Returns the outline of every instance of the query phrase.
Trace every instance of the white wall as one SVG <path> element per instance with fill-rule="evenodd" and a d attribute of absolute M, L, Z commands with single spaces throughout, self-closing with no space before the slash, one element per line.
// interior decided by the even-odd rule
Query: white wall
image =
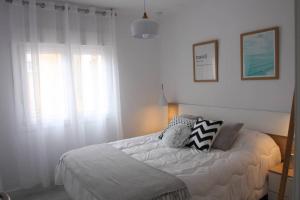
<path fill-rule="evenodd" d="M 153 132 L 161 129 L 164 121 L 162 115 L 163 109 L 158 106 L 158 101 L 161 81 L 160 77 L 159 54 L 158 50 L 159 46 L 158 40 L 141 40 L 132 38 L 130 34 L 130 25 L 133 20 L 140 16 L 127 15 L 123 13 L 120 13 L 117 18 L 116 26 L 117 30 L 116 32 L 120 77 L 120 85 L 123 126 L 125 137 L 131 137 Z"/>
<path fill-rule="evenodd" d="M 291 99 L 294 87 L 294 77 L 295 59 L 294 45 L 295 41 L 294 26 L 294 13 L 293 0 L 203 0 L 199 1 L 195 0 L 191 0 L 185 7 L 182 7 L 180 11 L 166 16 L 162 19 L 160 43 L 161 45 L 161 54 L 162 78 L 166 86 L 167 95 L 172 101 L 186 103 L 235 107 L 241 108 L 258 109 L 289 112 L 291 104 Z M 280 26 L 280 80 L 256 81 L 240 81 L 240 33 L 273 26 Z M 215 38 L 219 40 L 219 82 L 215 83 L 193 83 L 192 60 L 192 44 L 198 42 L 209 40 Z"/>

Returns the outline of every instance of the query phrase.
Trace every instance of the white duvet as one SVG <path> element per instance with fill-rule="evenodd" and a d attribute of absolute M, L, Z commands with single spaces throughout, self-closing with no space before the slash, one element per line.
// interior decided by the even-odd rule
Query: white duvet
<path fill-rule="evenodd" d="M 158 138 L 158 133 L 109 143 L 114 147 L 126 153 L 136 159 L 152 166 L 176 176 L 185 182 L 194 200 L 255 200 L 259 199 L 265 195 L 267 191 L 267 171 L 273 166 L 280 162 L 281 158 L 279 148 L 272 139 L 268 135 L 257 132 L 244 129 L 241 133 L 231 150 L 227 151 L 213 150 L 208 153 L 189 148 L 170 148 L 165 146 Z M 79 196 L 85 200 L 95 200 L 91 194 L 81 186 L 77 179 L 65 168 L 60 168 L 60 177 L 56 177 L 57 182 L 63 184 L 71 197 Z"/>

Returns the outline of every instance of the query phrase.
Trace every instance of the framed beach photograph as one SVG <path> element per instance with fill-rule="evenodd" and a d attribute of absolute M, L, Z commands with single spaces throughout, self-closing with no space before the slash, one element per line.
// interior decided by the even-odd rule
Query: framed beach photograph
<path fill-rule="evenodd" d="M 216 40 L 211 40 L 213 41 L 209 41 L 193 44 L 193 70 L 194 82 L 217 82 L 218 80 L 218 41 Z"/>
<path fill-rule="evenodd" d="M 271 27 L 273 28 L 264 29 L 246 33 L 241 34 L 240 40 L 241 46 L 241 80 L 258 80 L 279 79 L 279 27 Z"/>

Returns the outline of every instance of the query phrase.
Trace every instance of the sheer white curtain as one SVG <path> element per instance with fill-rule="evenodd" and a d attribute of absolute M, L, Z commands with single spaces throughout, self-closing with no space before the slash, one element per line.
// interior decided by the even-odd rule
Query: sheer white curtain
<path fill-rule="evenodd" d="M 99 12 L 95 7 L 90 7 L 84 10 L 80 10 L 74 5 L 63 4 L 59 7 L 52 2 L 42 2 L 44 6 L 38 6 L 36 0 L 30 0 L 28 5 L 23 5 L 22 0 L 13 0 L 9 7 L 11 34 L 13 74 L 15 93 L 15 105 L 17 117 L 16 124 L 17 130 L 14 138 L 16 150 L 15 154 L 18 159 L 18 167 L 19 187 L 26 188 L 40 184 L 47 187 L 53 183 L 53 177 L 56 164 L 61 154 L 68 150 L 86 145 L 105 142 L 121 138 L 121 128 L 118 83 L 118 70 L 116 62 L 114 17 L 114 11 L 109 10 Z"/>

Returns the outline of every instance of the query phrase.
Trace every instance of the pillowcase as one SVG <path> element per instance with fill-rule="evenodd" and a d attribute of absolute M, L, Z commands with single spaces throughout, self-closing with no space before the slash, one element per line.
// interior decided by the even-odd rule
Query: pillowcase
<path fill-rule="evenodd" d="M 242 123 L 225 123 L 222 127 L 218 136 L 213 144 L 212 148 L 219 149 L 225 151 L 229 150 L 238 136 L 239 134 L 240 129 L 242 128 L 244 124 Z"/>
<path fill-rule="evenodd" d="M 169 123 L 167 128 L 163 130 L 161 134 L 159 135 L 159 139 L 162 139 L 165 132 L 170 128 L 178 124 L 182 124 L 186 125 L 191 128 L 192 128 L 194 124 L 196 121 L 197 120 L 193 120 L 186 118 L 178 116 L 175 116 Z"/>
<path fill-rule="evenodd" d="M 202 118 L 199 118 L 194 125 L 192 129 L 192 133 L 189 137 L 189 141 L 187 145 L 186 146 L 188 147 L 195 148 L 202 151 L 209 152 L 214 142 L 214 141 L 218 134 L 223 124 L 223 121 L 206 120 L 202 120 Z"/>
<path fill-rule="evenodd" d="M 184 147 L 187 143 L 189 141 L 189 137 L 191 134 L 191 128 L 186 125 L 182 124 L 178 124 L 174 126 L 173 126 L 166 130 L 162 139 L 163 143 L 167 146 L 177 148 Z"/>

